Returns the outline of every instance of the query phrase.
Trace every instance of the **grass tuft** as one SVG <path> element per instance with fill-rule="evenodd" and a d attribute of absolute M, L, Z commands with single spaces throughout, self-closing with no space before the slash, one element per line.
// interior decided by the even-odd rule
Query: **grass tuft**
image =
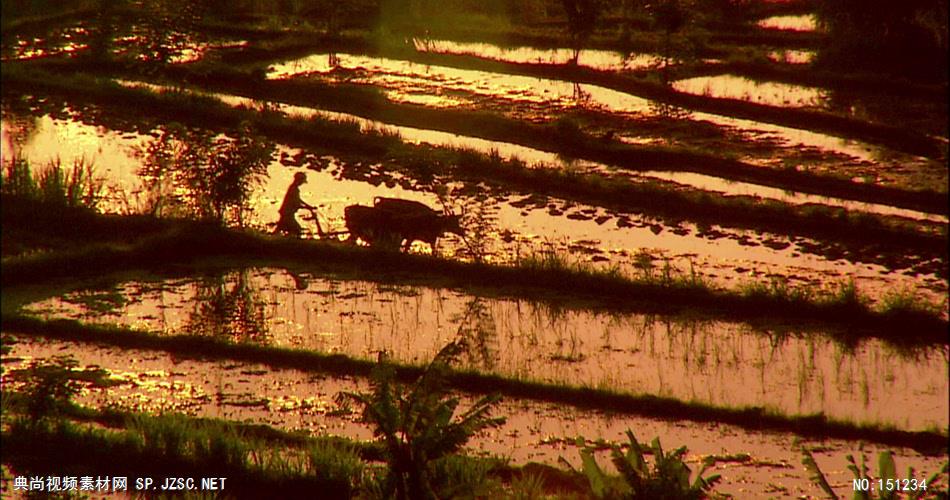
<path fill-rule="evenodd" d="M 16 155 L 0 170 L 0 191 L 5 195 L 15 196 L 37 201 L 54 206 L 96 209 L 101 197 L 103 182 L 94 176 L 94 165 L 83 158 L 75 159 L 71 166 L 63 166 L 58 158 L 51 161 L 42 169 L 34 170 L 28 159 Z"/>

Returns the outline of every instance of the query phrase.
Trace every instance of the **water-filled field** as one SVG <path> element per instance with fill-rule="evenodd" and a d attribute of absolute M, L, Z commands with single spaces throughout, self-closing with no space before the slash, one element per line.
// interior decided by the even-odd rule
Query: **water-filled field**
<path fill-rule="evenodd" d="M 369 498 L 606 498 L 673 493 L 669 481 L 651 494 L 636 489 L 671 472 L 646 468 L 640 486 L 617 476 L 608 450 L 634 454 L 631 429 L 650 463 L 662 462 L 655 436 L 674 463 L 689 466 L 694 497 L 811 498 L 852 493 L 853 457 L 867 456 L 872 479 L 894 458 L 899 474 L 932 477 L 931 494 L 946 488 L 948 410 L 947 118 L 945 16 L 929 8 L 872 22 L 830 2 L 662 2 L 648 7 L 582 2 L 485 3 L 353 2 L 330 6 L 236 2 L 224 10 L 185 0 L 149 0 L 134 4 L 4 5 L 2 125 L 3 283 L 3 496 L 20 494 L 25 476 L 190 474 L 234 477 L 223 497 L 255 497 L 259 488 L 282 488 L 282 497 L 321 487 L 331 496 Z"/>

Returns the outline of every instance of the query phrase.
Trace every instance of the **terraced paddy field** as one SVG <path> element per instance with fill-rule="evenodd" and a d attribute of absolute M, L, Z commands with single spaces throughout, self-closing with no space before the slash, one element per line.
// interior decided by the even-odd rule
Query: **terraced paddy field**
<path fill-rule="evenodd" d="M 821 2 L 752 2 L 691 9 L 680 26 L 648 9 L 603 7 L 588 30 L 560 2 L 528 2 L 518 10 L 451 2 L 438 14 L 413 1 L 405 12 L 387 2 L 350 2 L 331 8 L 236 6 L 222 13 L 200 3 L 147 1 L 138 10 L 120 3 L 99 13 L 84 1 L 46 11 L 4 6 L 2 115 L 3 323 L 3 497 L 34 495 L 29 476 L 227 476 L 221 497 L 305 497 L 316 488 L 339 498 L 657 498 L 816 498 L 851 495 L 863 478 L 930 481 L 923 497 L 945 496 L 948 428 L 947 117 L 946 74 L 921 46 L 915 59 L 847 62 L 852 40 Z M 637 463 L 629 429 L 645 451 L 640 483 L 616 476 L 611 449 Z M 689 468 L 681 492 L 670 471 L 650 468 L 666 459 Z M 356 219 L 352 206 L 359 204 L 379 219 Z M 923 9 L 914 23 L 935 23 Z"/>

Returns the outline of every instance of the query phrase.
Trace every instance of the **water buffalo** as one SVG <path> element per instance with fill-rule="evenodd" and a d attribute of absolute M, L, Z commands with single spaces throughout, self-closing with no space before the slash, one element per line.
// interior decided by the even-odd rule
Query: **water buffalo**
<path fill-rule="evenodd" d="M 392 249 L 401 247 L 403 251 L 407 251 L 413 242 L 418 240 L 429 244 L 435 254 L 438 238 L 448 232 L 463 235 L 459 215 L 443 215 L 423 203 L 402 199 L 377 197 L 372 208 L 353 204 L 345 209 L 345 218 L 347 227 L 351 234 L 350 239 L 360 238 L 373 246 Z"/>
<path fill-rule="evenodd" d="M 380 209 L 390 211 L 402 215 L 420 215 L 437 216 L 441 214 L 425 204 L 417 201 L 401 199 L 400 198 L 374 197 L 374 207 Z"/>
<path fill-rule="evenodd" d="M 460 217 L 452 214 L 441 214 L 430 207 L 420 202 L 396 198 L 376 197 L 374 201 L 374 207 L 383 210 L 389 211 L 394 215 L 393 222 L 404 240 L 403 251 L 407 250 L 415 240 L 427 243 L 435 254 L 438 238 L 445 233 L 450 232 L 461 236 L 464 234 L 460 222 Z"/>
<path fill-rule="evenodd" d="M 350 235 L 348 240 L 352 242 L 359 238 L 371 246 L 391 250 L 398 249 L 402 241 L 399 233 L 393 231 L 392 214 L 373 207 L 358 205 L 351 205 L 344 208 L 344 215 L 345 223 Z"/>

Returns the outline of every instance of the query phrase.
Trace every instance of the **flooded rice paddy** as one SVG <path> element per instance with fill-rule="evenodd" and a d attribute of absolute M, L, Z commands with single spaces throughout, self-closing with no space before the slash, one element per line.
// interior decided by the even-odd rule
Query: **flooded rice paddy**
<path fill-rule="evenodd" d="M 106 389 L 86 389 L 76 400 L 93 407 L 111 406 L 154 413 L 180 411 L 195 416 L 224 418 L 238 422 L 261 423 L 287 430 L 302 430 L 315 435 L 339 435 L 370 440 L 372 432 L 354 413 L 342 411 L 333 398 L 340 391 L 366 391 L 369 387 L 365 380 L 270 368 L 264 365 L 227 361 L 204 361 L 133 349 L 122 349 L 56 341 L 19 339 L 9 356 L 20 361 L 4 363 L 10 370 L 25 365 L 32 359 L 42 359 L 68 352 L 75 356 L 81 367 L 92 366 L 106 369 L 112 377 L 125 383 Z M 502 427 L 481 433 L 466 446 L 468 453 L 490 453 L 520 465 L 531 461 L 557 466 L 561 457 L 579 468 L 579 455 L 573 440 L 579 435 L 589 440 L 627 441 L 623 432 L 632 428 L 643 442 L 659 435 L 664 446 L 688 446 L 687 461 L 695 470 L 704 457 L 712 455 L 723 457 L 709 473 L 723 474 L 723 481 L 715 490 L 741 498 L 765 494 L 787 496 L 820 496 L 820 490 L 808 480 L 791 435 L 744 430 L 730 425 L 661 420 L 579 409 L 528 400 L 505 399 L 495 412 L 508 418 Z M 807 443 L 818 446 L 814 456 L 837 492 L 842 495 L 851 491 L 851 477 L 844 457 L 848 454 L 860 455 L 856 443 L 829 439 Z M 918 471 L 936 471 L 940 465 L 940 458 L 922 456 L 909 449 L 892 449 L 900 466 L 912 466 Z M 863 449 L 871 459 L 885 448 L 864 444 Z M 462 394 L 462 408 L 473 403 L 476 398 Z"/>
<path fill-rule="evenodd" d="M 413 44 L 417 51 L 443 54 L 468 55 L 482 58 L 515 63 L 556 64 L 574 64 L 600 70 L 615 71 L 629 71 L 659 67 L 663 62 L 663 58 L 657 55 L 586 49 L 578 50 L 575 62 L 575 51 L 569 48 L 543 49 L 522 46 L 518 47 L 503 47 L 486 43 L 466 43 L 444 40 L 414 39 Z M 678 61 L 668 61 L 672 64 Z"/>
<path fill-rule="evenodd" d="M 319 53 L 270 66 L 268 77 L 272 79 L 313 78 L 331 82 L 372 86 L 381 90 L 390 101 L 447 109 L 490 110 L 516 119 L 539 123 L 553 122 L 568 112 L 600 113 L 618 138 L 636 143 L 687 144 L 702 148 L 735 148 L 738 143 L 749 145 L 738 152 L 739 158 L 754 164 L 784 166 L 797 163 L 829 173 L 848 173 L 859 182 L 868 182 L 868 172 L 874 172 L 870 182 L 920 185 L 920 180 L 938 190 L 947 184 L 946 170 L 937 162 L 897 153 L 880 147 L 813 131 L 659 105 L 655 101 L 593 85 L 423 64 L 402 60 L 360 55 Z M 744 78 L 740 87 L 731 87 L 737 77 L 724 76 L 695 80 L 709 83 L 717 92 L 772 103 L 788 102 L 827 108 L 823 92 L 812 88 L 776 83 L 759 84 Z M 697 125 L 710 124 L 736 136 L 735 140 L 723 143 L 694 142 L 697 137 L 675 132 L 657 135 L 637 129 L 641 120 L 667 120 L 672 116 L 678 117 L 677 122 Z M 759 93 L 763 85 L 769 89 L 768 93 Z M 910 174 L 914 179 L 903 180 Z M 637 135 L 630 135 L 630 127 Z"/>
<path fill-rule="evenodd" d="M 329 54 L 321 53 L 273 65 L 266 76 L 271 79 L 282 79 L 312 75 L 330 78 L 334 81 L 373 86 L 381 89 L 386 97 L 395 102 L 413 103 L 439 108 L 461 107 L 473 109 L 480 109 L 487 100 L 500 99 L 538 113 L 573 107 L 582 102 L 592 107 L 601 107 L 615 112 L 638 113 L 649 113 L 649 100 L 602 87 L 562 81 L 422 64 L 404 60 L 349 54 Z"/>
<path fill-rule="evenodd" d="M 827 258 L 828 247 L 807 239 L 710 227 L 705 229 L 686 222 L 671 223 L 641 214 L 625 213 L 563 200 L 520 193 L 476 193 L 455 184 L 454 208 L 479 205 L 494 211 L 495 222 L 486 242 L 490 262 L 513 262 L 521 256 L 551 251 L 599 266 L 618 266 L 628 274 L 657 273 L 670 264 L 678 275 L 695 272 L 721 286 L 737 286 L 751 281 L 781 279 L 796 285 L 816 286 L 830 291 L 847 279 L 854 279 L 863 292 L 877 298 L 892 290 L 915 290 L 932 302 L 943 303 L 947 283 L 939 274 L 940 262 L 905 254 L 888 261 L 872 260 L 834 250 L 835 258 Z M 440 207 L 440 202 L 434 193 L 419 190 L 411 178 L 392 173 L 378 165 L 368 168 L 331 155 L 312 154 L 296 148 L 279 146 L 268 168 L 264 182 L 255 190 L 245 222 L 268 231 L 279 217 L 277 211 L 284 192 L 301 166 L 307 168 L 309 182 L 301 188 L 302 197 L 318 207 L 322 228 L 327 231 L 344 230 L 343 209 L 352 203 L 371 204 L 375 196 L 402 197 Z M 129 132 L 116 132 L 70 120 L 39 117 L 26 135 L 18 134 L 4 121 L 4 157 L 17 149 L 39 168 L 56 159 L 67 165 L 79 157 L 94 163 L 104 186 L 103 210 L 117 213 L 139 213 L 148 205 L 149 194 L 141 177 L 142 149 L 153 136 Z M 723 186 L 732 191 L 751 188 L 756 196 L 766 190 L 752 185 L 733 184 L 684 174 L 651 174 L 674 182 L 691 181 L 706 188 Z M 444 254 L 451 257 L 466 247 L 463 240 L 450 235 L 441 246 Z M 914 269 L 913 274 L 895 271 L 894 265 L 900 261 L 899 269 Z M 305 227 L 315 234 L 315 224 L 304 220 Z M 418 242 L 416 251 L 428 251 L 428 247 Z"/>
<path fill-rule="evenodd" d="M 607 177 L 622 177 L 633 181 L 671 182 L 677 185 L 734 196 L 738 195 L 770 199 L 797 205 L 812 204 L 840 207 L 849 210 L 938 222 L 947 222 L 947 216 L 927 213 L 880 204 L 859 202 L 780 189 L 689 172 L 669 172 L 645 170 L 634 174 L 595 162 L 564 157 L 560 155 L 520 145 L 439 131 L 391 124 L 350 114 L 279 103 L 267 103 L 275 110 L 294 118 L 317 119 L 357 123 L 363 131 L 383 131 L 396 134 L 405 142 L 471 150 L 508 159 L 517 159 L 537 168 L 550 168 L 580 171 Z M 260 106 L 261 102 L 250 98 L 218 93 L 200 94 L 215 98 L 230 105 L 254 109 Z M 168 87 L 125 81 L 118 82 L 132 88 L 143 87 L 166 92 Z M 863 149 L 856 154 L 867 154 L 871 149 Z M 798 135 L 808 134 L 803 131 Z"/>
<path fill-rule="evenodd" d="M 353 115 L 299 106 L 276 103 L 273 107 L 293 118 L 317 118 L 358 123 L 362 130 L 380 130 L 398 134 L 406 142 L 472 150 L 508 159 L 517 158 L 532 166 L 574 170 L 583 169 L 594 174 L 638 180 L 643 179 L 666 181 L 685 186 L 732 196 L 739 195 L 771 199 L 797 205 L 810 203 L 845 208 L 849 210 L 946 223 L 948 217 L 878 204 L 858 202 L 785 190 L 689 172 L 643 171 L 633 174 L 594 162 L 566 158 L 556 154 L 520 145 L 439 131 L 390 124 Z M 136 133 L 119 133 L 97 126 L 44 116 L 38 117 L 38 123 L 28 130 L 18 130 L 14 119 L 3 121 L 3 153 L 8 158 L 18 150 L 35 161 L 45 164 L 58 158 L 68 164 L 72 159 L 80 158 L 96 162 L 103 167 L 99 174 L 111 179 L 118 178 L 120 184 L 130 184 L 134 180 L 128 177 L 135 172 L 136 152 L 149 137 Z M 257 107 L 262 103 L 249 98 L 217 93 L 207 95 L 233 106 Z M 119 82 L 128 86 L 166 90 L 162 87 L 132 82 Z M 851 151 L 856 154 L 867 154 L 869 149 Z M 808 132 L 799 130 L 799 135 L 807 140 Z M 759 133 L 771 136 L 768 126 Z M 752 127 L 754 122 L 745 121 L 747 126 Z"/>
<path fill-rule="evenodd" d="M 770 52 L 768 56 L 771 61 L 792 64 L 806 64 L 812 62 L 815 56 L 815 51 L 799 50 L 783 50 Z"/>
<path fill-rule="evenodd" d="M 28 306 L 29 313 L 46 318 L 69 318 L 95 323 L 116 323 L 162 335 L 205 334 L 230 340 L 330 353 L 371 360 L 382 350 L 402 362 L 422 365 L 450 341 L 465 338 L 472 347 L 463 367 L 513 378 L 668 397 L 726 407 L 765 407 L 790 415 L 822 414 L 838 419 L 890 425 L 909 430 L 921 430 L 942 424 L 948 411 L 947 350 L 941 347 L 904 352 L 876 339 L 849 345 L 834 342 L 828 332 L 805 331 L 780 325 L 756 326 L 695 318 L 632 314 L 605 314 L 522 300 L 477 297 L 460 291 L 335 279 L 270 268 L 249 269 L 208 277 L 126 282 L 107 289 L 79 291 Z"/>
<path fill-rule="evenodd" d="M 755 103 L 776 106 L 799 108 L 809 107 L 813 108 L 820 107 L 821 102 L 826 98 L 823 91 L 817 88 L 774 82 L 760 82 L 747 78 L 734 75 L 718 75 L 692 78 L 674 81 L 672 85 L 674 89 L 683 92 L 712 97 L 738 99 Z"/>
<path fill-rule="evenodd" d="M 757 22 L 757 25 L 762 28 L 797 31 L 815 31 L 818 27 L 817 18 L 813 15 L 783 15 L 765 18 Z"/>
<path fill-rule="evenodd" d="M 369 362 L 385 351 L 400 363 L 423 365 L 451 340 L 467 341 L 459 368 L 510 379 L 605 391 L 726 410 L 763 409 L 768 416 L 822 416 L 838 423 L 945 435 L 950 411 L 950 352 L 946 344 L 913 346 L 816 325 L 809 318 L 783 323 L 764 318 L 752 323 L 688 314 L 649 314 L 632 309 L 610 311 L 552 293 L 542 302 L 515 297 L 504 289 L 466 290 L 421 286 L 411 278 L 380 282 L 242 262 L 177 268 L 175 261 L 153 274 L 138 271 L 48 291 L 21 311 L 38 319 L 72 319 L 84 324 L 125 326 L 174 343 L 187 334 L 247 345 L 343 356 Z M 810 287 L 828 295 L 850 280 L 877 305 L 897 291 L 937 305 L 945 319 L 948 307 L 946 256 L 900 252 L 780 234 L 674 220 L 542 195 L 530 188 L 452 178 L 426 179 L 400 155 L 367 161 L 361 151 L 302 149 L 293 141 L 268 137 L 265 168 L 251 190 L 243 225 L 271 233 L 284 194 L 297 173 L 308 173 L 300 197 L 316 206 L 323 230 L 342 231 L 344 207 L 383 196 L 413 200 L 469 217 L 474 209 L 487 217 L 462 221 L 478 225 L 485 263 L 522 263 L 524 257 L 554 254 L 592 269 L 614 269 L 632 277 L 695 276 L 717 288 L 756 283 Z M 761 167 L 822 173 L 862 183 L 931 190 L 945 190 L 947 171 L 944 161 L 913 156 L 832 135 L 674 107 L 595 85 L 415 63 L 395 58 L 320 52 L 288 61 L 261 64 L 252 74 L 273 80 L 309 81 L 376 90 L 391 102 L 438 111 L 470 110 L 541 126 L 568 121 L 592 139 L 655 146 L 739 160 Z M 332 375 L 222 359 L 45 339 L 18 337 L 4 356 L 5 370 L 68 352 L 83 366 L 104 367 L 121 386 L 82 391 L 80 404 L 156 413 L 175 412 L 369 440 L 373 431 L 333 398 L 340 391 L 366 391 L 370 385 L 363 375 Z M 739 497 L 818 497 L 822 493 L 806 476 L 793 432 L 760 432 L 718 423 L 650 418 L 510 397 L 494 411 L 508 422 L 469 440 L 466 451 L 502 456 L 517 465 L 530 461 L 581 466 L 574 437 L 620 441 L 633 428 L 642 442 L 659 435 L 665 446 L 688 446 L 691 467 L 710 455 L 721 455 L 714 471 L 725 478 L 715 491 Z M 147 150 L 173 125 L 106 106 L 74 107 L 43 95 L 4 95 L 2 149 L 4 166 L 17 157 L 28 158 L 35 172 L 56 161 L 69 168 L 77 159 L 95 166 L 95 179 L 102 184 L 101 212 L 124 214 L 149 212 L 155 202 L 146 174 Z M 947 226 L 947 216 L 800 193 L 655 166 L 632 172 L 507 142 L 386 123 L 341 112 L 270 102 L 203 92 L 231 106 L 344 122 L 409 143 L 468 149 L 505 159 L 520 158 L 527 166 L 655 185 L 674 191 L 778 200 L 793 205 L 812 204 L 916 221 L 919 227 Z M 539 49 L 406 36 L 403 49 L 523 64 L 575 64 L 600 71 L 643 75 L 663 65 L 660 57 L 599 50 Z M 873 122 L 864 102 L 823 89 L 719 75 L 680 80 L 671 85 L 680 92 L 828 113 Z M 2 60 L 18 65 L 93 51 L 89 30 L 82 24 L 51 33 L 4 38 Z M 160 58 L 171 64 L 196 61 L 222 48 L 277 53 L 267 44 L 175 33 L 173 47 Z M 853 491 L 844 457 L 860 445 L 857 441 L 814 440 L 816 458 L 839 496 Z M 116 36 L 110 54 L 138 62 L 154 61 L 142 50 L 143 34 L 134 26 Z M 775 16 L 758 22 L 759 28 L 820 33 L 815 16 Z M 806 72 L 815 52 L 769 47 L 768 58 Z M 899 467 L 934 472 L 942 459 L 896 448 Z M 471 240 L 448 235 L 439 244 L 441 258 L 472 260 Z M 298 213 L 308 238 L 320 237 L 313 220 Z M 211 130 L 193 129 L 213 141 L 238 140 Z M 872 461 L 883 446 L 864 446 Z M 460 394 L 464 408 L 480 395 Z M 410 252 L 429 253 L 428 245 L 416 244 Z M 141 86 L 130 73 L 122 85 Z"/>
<path fill-rule="evenodd" d="M 850 211 L 872 213 L 884 215 L 893 215 L 913 219 L 944 223 L 948 223 L 948 217 L 944 215 L 932 214 L 878 204 L 858 202 L 791 191 L 738 181 L 734 181 L 703 174 L 688 172 L 664 172 L 648 171 L 641 173 L 643 177 L 660 179 L 692 188 L 719 193 L 729 196 L 748 196 L 776 200 L 790 204 L 799 205 L 810 204 L 831 206 L 844 208 Z"/>
<path fill-rule="evenodd" d="M 120 27 L 124 34 L 113 33 L 113 39 L 107 42 L 99 34 L 99 28 L 84 22 L 78 25 L 49 31 L 44 30 L 34 33 L 15 33 L 5 37 L 1 53 L 3 61 L 25 61 L 66 56 L 71 57 L 88 54 L 92 50 L 108 51 L 113 57 L 131 56 L 136 59 L 147 61 L 157 56 L 154 45 L 149 42 L 150 36 L 154 34 L 149 32 L 150 27 L 132 24 Z M 215 37 L 203 37 L 197 38 L 192 34 L 171 30 L 163 33 L 166 45 L 163 57 L 171 64 L 179 64 L 197 61 L 214 51 L 247 47 L 248 41 Z"/>

